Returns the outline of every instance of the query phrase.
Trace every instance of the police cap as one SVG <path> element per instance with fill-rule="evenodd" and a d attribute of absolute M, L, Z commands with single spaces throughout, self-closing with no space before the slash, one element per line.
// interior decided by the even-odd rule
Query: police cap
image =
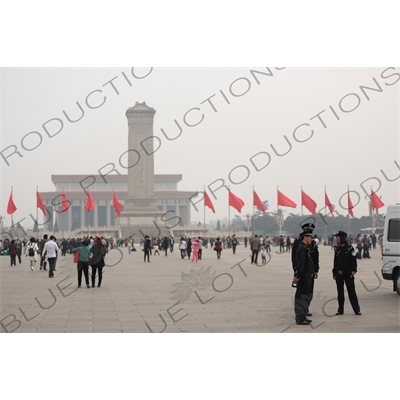
<path fill-rule="evenodd" d="M 314 233 L 313 235 L 312 231 L 305 231 L 300 234 L 300 239 L 302 239 L 306 236 L 310 236 L 310 237 L 314 238 Z"/>
<path fill-rule="evenodd" d="M 315 225 L 312 223 L 305 223 L 307 224 L 303 224 L 302 227 L 303 230 L 313 230 L 315 229 Z"/>
<path fill-rule="evenodd" d="M 338 236 L 347 237 L 347 233 L 343 231 L 339 231 L 337 232 L 336 232 L 335 236 Z"/>

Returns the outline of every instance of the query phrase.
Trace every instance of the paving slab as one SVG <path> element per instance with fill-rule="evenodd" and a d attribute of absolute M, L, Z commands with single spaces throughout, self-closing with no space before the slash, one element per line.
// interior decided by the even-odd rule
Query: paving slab
<path fill-rule="evenodd" d="M 169 333 L 237 332 L 272 333 L 396 333 L 400 331 L 400 297 L 392 291 L 392 282 L 381 279 L 381 258 L 378 250 L 371 250 L 372 259 L 359 261 L 356 279 L 356 289 L 363 316 L 354 316 L 346 293 L 345 314 L 339 317 L 334 315 L 337 309 L 336 286 L 331 275 L 333 253 L 328 246 L 320 246 L 320 274 L 315 283 L 314 297 L 310 307 L 313 323 L 309 326 L 296 326 L 294 319 L 294 290 L 291 286 L 292 271 L 289 253 L 276 254 L 274 247 L 270 263 L 258 267 L 250 264 L 249 248 L 238 246 L 236 255 L 226 248 L 219 261 L 211 249 L 203 249 L 203 260 L 196 263 L 181 259 L 177 251 L 165 257 L 151 257 L 151 264 L 143 262 L 140 252 L 129 255 L 126 248 L 122 249 L 123 255 L 122 260 L 118 252 L 109 252 L 108 263 L 117 265 L 104 268 L 103 280 L 101 288 L 86 288 L 85 284 L 78 290 L 76 266 L 70 254 L 58 260 L 55 278 L 48 278 L 46 271 L 29 271 L 28 260 L 23 259 L 22 264 L 10 268 L 8 256 L 0 256 L 0 332 L 30 333 L 39 332 L 91 333 L 96 332 L 123 333 L 147 333 L 151 331 Z M 197 287 L 182 279 L 182 272 L 193 275 L 200 274 L 205 285 Z M 206 273 L 208 266 L 213 277 Z M 236 265 L 240 262 L 243 271 Z"/>

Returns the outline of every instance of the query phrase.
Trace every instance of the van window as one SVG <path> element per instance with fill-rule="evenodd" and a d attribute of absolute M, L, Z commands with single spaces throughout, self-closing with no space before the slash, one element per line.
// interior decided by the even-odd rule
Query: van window
<path fill-rule="evenodd" d="M 390 221 L 389 219 L 388 229 L 388 233 L 387 240 L 390 242 L 400 242 L 400 219 L 391 219 Z"/>

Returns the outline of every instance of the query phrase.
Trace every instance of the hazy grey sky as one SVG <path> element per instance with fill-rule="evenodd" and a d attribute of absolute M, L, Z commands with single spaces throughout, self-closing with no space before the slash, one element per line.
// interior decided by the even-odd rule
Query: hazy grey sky
<path fill-rule="evenodd" d="M 376 68 L 270 68 L 271 77 L 250 70 L 267 72 L 266 67 L 255 68 L 165 69 L 135 69 L 133 74 L 144 79 L 135 79 L 130 68 L 103 69 L 1 69 L 1 148 L 5 157 L 14 149 L 3 150 L 12 145 L 17 146 L 22 158 L 15 154 L 7 159 L 10 166 L 1 158 L 1 215 L 8 217 L 4 224 L 11 222 L 6 210 L 11 185 L 14 187 L 14 201 L 18 209 L 14 215 L 14 221 L 27 218 L 22 224 L 31 225 L 29 213 L 36 214 L 36 186 L 42 191 L 54 191 L 51 174 L 96 174 L 100 168 L 112 162 L 121 173 L 127 173 L 119 164 L 120 155 L 127 150 L 128 130 L 125 112 L 137 102 L 145 102 L 156 110 L 154 132 L 162 143 L 155 155 L 155 174 L 183 174 L 183 180 L 178 186 L 180 190 L 201 190 L 218 179 L 223 179 L 233 192 L 245 201 L 242 216 L 252 211 L 252 185 L 263 200 L 269 200 L 272 210 L 276 209 L 276 186 L 299 205 L 295 210 L 288 208 L 287 212 L 301 213 L 300 187 L 316 201 L 320 210 L 324 205 L 324 184 L 331 201 L 342 215 L 348 212 L 339 207 L 339 199 L 349 188 L 360 193 L 361 199 L 354 211 L 356 217 L 367 214 L 367 204 L 360 183 L 372 177 L 378 178 L 382 184 L 378 192 L 386 206 L 400 201 L 398 180 L 388 182 L 381 170 L 392 180 L 400 175 L 400 170 L 394 163 L 400 163 L 399 151 L 400 69 Z M 207 220 L 226 217 L 228 213 L 228 194 L 223 188 L 215 192 L 218 199 L 211 196 L 217 212 L 215 216 L 207 208 Z M 50 138 L 41 125 L 54 118 L 62 119 L 64 125 L 60 133 Z M 51 121 L 46 126 L 52 136 L 60 129 L 60 121 Z M 270 155 L 270 165 L 258 172 L 249 159 L 261 152 L 268 152 L 252 159 L 260 169 Z M 78 122 L 70 123 L 62 111 L 77 120 L 82 114 L 75 102 L 80 102 L 85 114 Z M 179 131 L 175 119 L 183 129 L 179 139 L 168 141 L 161 130 L 174 139 Z M 92 110 L 85 103 L 86 96 L 96 90 L 87 101 L 93 107 L 100 105 L 106 95 L 105 105 Z M 203 211 L 200 203 L 200 212 L 192 211 L 192 220 L 203 220 Z M 379 181 L 373 178 L 364 184 L 369 192 L 371 184 L 376 191 Z M 289 148 L 284 136 L 291 142 L 292 150 L 284 156 L 278 156 L 271 147 L 284 154 Z M 42 143 L 33 151 L 23 149 L 39 145 L 39 134 L 25 135 L 34 131 L 41 133 Z M 378 88 L 378 83 L 383 91 L 361 90 L 360 86 Z M 297 129 L 296 142 L 292 132 L 302 124 L 310 124 Z M 358 202 L 357 194 L 352 193 L 353 204 Z M 245 179 L 249 170 L 249 178 L 240 184 L 233 184 Z M 213 190 L 221 185 L 217 182 L 212 185 Z M 231 217 L 237 212 L 231 209 Z"/>

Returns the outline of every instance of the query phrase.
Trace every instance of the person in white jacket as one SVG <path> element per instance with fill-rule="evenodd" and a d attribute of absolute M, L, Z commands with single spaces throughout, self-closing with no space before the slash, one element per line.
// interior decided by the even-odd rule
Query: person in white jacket
<path fill-rule="evenodd" d="M 39 248 L 34 237 L 31 237 L 29 242 L 28 243 L 25 247 L 25 253 L 27 258 L 29 255 L 30 267 L 30 268 L 33 273 L 34 268 L 33 268 L 36 264 L 38 258 L 37 256 L 39 249 Z"/>
<path fill-rule="evenodd" d="M 54 273 L 57 256 L 59 249 L 57 244 L 55 241 L 56 238 L 52 235 L 51 234 L 50 239 L 50 240 L 46 242 L 43 249 L 42 254 L 43 258 L 46 254 L 48 259 L 49 267 L 49 278 L 53 278 L 54 277 Z"/>

